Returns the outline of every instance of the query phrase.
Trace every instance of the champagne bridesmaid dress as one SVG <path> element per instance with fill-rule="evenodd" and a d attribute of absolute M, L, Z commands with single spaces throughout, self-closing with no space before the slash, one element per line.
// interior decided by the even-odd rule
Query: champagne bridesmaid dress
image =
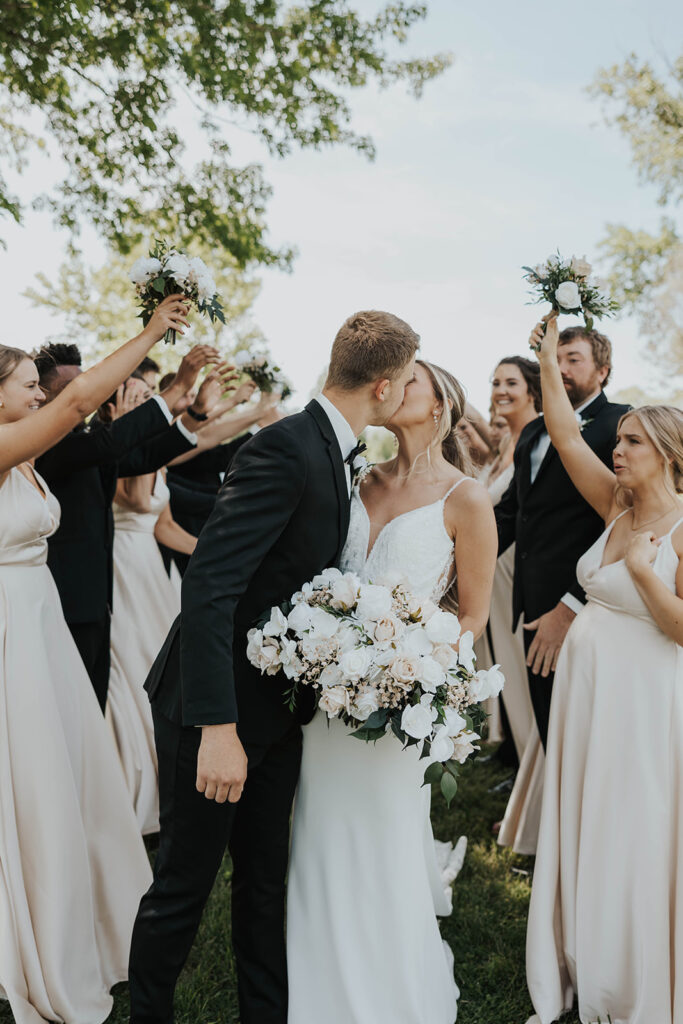
<path fill-rule="evenodd" d="M 113 1005 L 109 989 L 126 978 L 130 939 L 139 901 L 152 876 L 111 739 L 88 677 L 63 616 L 58 592 L 46 563 L 47 539 L 59 526 L 60 506 L 36 473 L 43 494 L 17 469 L 11 470 L 0 489 L 0 994 L 8 998 L 16 1024 L 39 1024 L 46 1020 L 64 1020 L 72 1024 L 98 1024 L 106 1019 Z"/>

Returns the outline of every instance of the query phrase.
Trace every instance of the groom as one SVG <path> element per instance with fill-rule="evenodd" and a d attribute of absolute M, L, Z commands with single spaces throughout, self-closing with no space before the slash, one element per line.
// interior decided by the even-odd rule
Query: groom
<path fill-rule="evenodd" d="M 369 424 L 385 424 L 403 401 L 405 386 L 411 380 L 419 338 L 406 323 L 387 312 L 368 311 L 349 317 L 335 337 L 325 388 L 304 410 L 259 432 L 239 450 L 183 580 L 181 616 L 174 625 L 146 683 L 152 705 L 159 770 L 161 832 L 152 886 L 142 899 L 133 934 L 130 965 L 131 1024 L 172 1024 L 174 986 L 188 954 L 227 844 L 232 858 L 232 932 L 242 1024 L 287 1024 L 287 975 L 284 932 L 284 903 L 291 807 L 300 767 L 301 728 L 283 701 L 287 679 L 262 675 L 246 660 L 247 632 L 271 606 L 280 604 L 325 567 L 337 564 L 348 532 L 352 461 L 357 451 L 357 435 Z M 299 721 L 310 721 L 313 708 L 299 711 Z"/>

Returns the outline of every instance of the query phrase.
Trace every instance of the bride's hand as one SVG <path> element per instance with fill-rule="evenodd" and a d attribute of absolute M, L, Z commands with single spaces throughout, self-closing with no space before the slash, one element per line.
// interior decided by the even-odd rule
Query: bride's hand
<path fill-rule="evenodd" d="M 557 323 L 558 313 L 553 311 L 540 321 L 533 329 L 529 338 L 529 346 L 537 355 L 540 361 L 543 357 L 556 358 L 559 339 L 559 331 Z"/>

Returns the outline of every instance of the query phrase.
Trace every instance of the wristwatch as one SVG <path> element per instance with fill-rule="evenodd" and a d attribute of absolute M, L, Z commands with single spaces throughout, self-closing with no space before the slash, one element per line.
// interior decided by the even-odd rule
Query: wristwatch
<path fill-rule="evenodd" d="M 186 411 L 193 419 L 199 422 L 203 422 L 208 420 L 208 414 L 194 411 L 191 407 L 187 407 Z"/>

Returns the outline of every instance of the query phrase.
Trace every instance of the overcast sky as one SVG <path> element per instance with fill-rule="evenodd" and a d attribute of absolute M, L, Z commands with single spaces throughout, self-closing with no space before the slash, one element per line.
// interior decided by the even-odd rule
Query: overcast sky
<path fill-rule="evenodd" d="M 232 137 L 236 157 L 261 160 L 275 192 L 268 211 L 272 245 L 294 244 L 300 251 L 292 274 L 266 270 L 254 314 L 281 366 L 295 383 L 299 400 L 304 401 L 323 368 L 334 332 L 349 313 L 362 308 L 387 309 L 408 320 L 422 338 L 423 355 L 446 366 L 462 380 L 475 404 L 487 406 L 489 377 L 500 356 L 526 350 L 526 337 L 538 311 L 529 306 L 520 266 L 539 262 L 554 250 L 593 257 L 607 221 L 654 229 L 661 214 L 653 188 L 639 186 L 628 148 L 616 130 L 604 127 L 599 106 L 585 91 L 599 67 L 622 61 L 631 51 L 657 62 L 677 55 L 683 35 L 683 5 L 670 0 L 577 0 L 567 6 L 545 2 L 430 0 L 428 19 L 412 32 L 406 56 L 452 50 L 455 64 L 415 101 L 399 86 L 383 92 L 372 89 L 353 95 L 354 129 L 374 136 L 378 157 L 373 163 L 346 149 L 299 153 L 276 161 L 249 135 Z M 30 348 L 61 328 L 58 322 L 20 297 L 39 269 L 54 277 L 66 242 L 46 214 L 30 213 L 23 226 L 1 225 L 9 249 L 0 255 L 6 297 L 2 341 Z M 602 323 L 615 344 L 614 388 L 648 383 L 649 370 L 635 320 Z M 23 178 L 26 197 L 40 190 L 50 172 L 36 159 Z M 85 232 L 86 256 L 100 262 L 103 253 L 92 233 Z M 377 2 L 355 0 L 355 6 L 368 15 L 378 8 Z"/>

